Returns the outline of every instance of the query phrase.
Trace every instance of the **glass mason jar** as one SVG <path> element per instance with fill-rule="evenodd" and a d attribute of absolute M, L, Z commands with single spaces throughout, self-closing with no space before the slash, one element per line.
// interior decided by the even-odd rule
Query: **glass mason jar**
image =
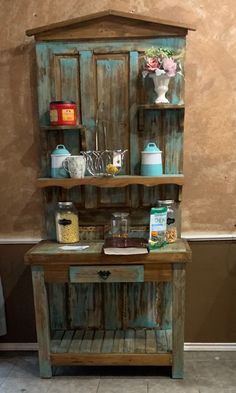
<path fill-rule="evenodd" d="M 58 202 L 57 210 L 56 210 L 55 214 L 56 230 L 57 242 L 62 243 L 72 243 L 79 242 L 79 224 L 78 215 L 77 211 L 72 202 Z"/>
<path fill-rule="evenodd" d="M 174 200 L 159 200 L 158 202 L 158 206 L 161 207 L 167 207 L 167 221 L 166 238 L 166 242 L 169 243 L 174 243 L 177 239 L 177 232 L 176 213 L 176 205 Z"/>
<path fill-rule="evenodd" d="M 112 214 L 111 227 L 112 238 L 128 238 L 128 219 L 129 213 L 123 212 L 116 212 Z"/>

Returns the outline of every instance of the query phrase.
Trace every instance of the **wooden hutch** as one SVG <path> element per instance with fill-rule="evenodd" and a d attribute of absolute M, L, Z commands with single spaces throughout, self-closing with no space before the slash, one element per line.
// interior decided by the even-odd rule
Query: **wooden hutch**
<path fill-rule="evenodd" d="M 51 377 L 53 365 L 162 365 L 172 366 L 172 377 L 183 378 L 184 310 L 185 265 L 192 257 L 187 243 L 179 237 L 176 243 L 151 252 L 147 255 L 109 256 L 102 253 L 103 238 L 107 235 L 112 211 L 129 211 L 131 221 L 130 236 L 147 236 L 148 232 L 150 207 L 156 205 L 158 199 L 173 199 L 180 204 L 183 182 L 184 78 L 178 75 L 171 80 L 168 95 L 170 104 L 161 105 L 153 104 L 155 96 L 152 79 L 142 77 L 143 52 L 150 47 L 167 47 L 184 52 L 188 30 L 194 30 L 191 26 L 118 11 L 109 10 L 30 30 L 26 34 L 35 36 L 38 74 L 39 129 L 42 145 L 42 176 L 36 183 L 43 191 L 45 206 L 45 241 L 39 243 L 26 253 L 25 262 L 31 265 L 33 281 L 37 334 L 39 346 L 40 376 Z M 50 179 L 50 154 L 57 144 L 63 143 L 72 154 L 79 154 L 81 150 L 94 150 L 97 129 L 100 149 L 129 149 L 122 173 L 113 178 L 97 178 L 90 176 L 80 179 Z M 79 211 L 81 241 L 91 246 L 83 251 L 63 251 L 55 240 L 54 210 L 57 201 L 74 201 Z M 53 127 L 49 125 L 49 103 L 56 100 L 74 100 L 78 106 L 78 125 L 69 127 Z M 159 177 L 140 177 L 140 166 L 141 152 L 148 142 L 155 142 L 163 152 L 164 175 Z M 94 277 L 94 269 L 104 269 L 112 272 L 106 281 L 99 277 Z M 101 124 L 106 124 L 106 136 L 102 131 Z"/>

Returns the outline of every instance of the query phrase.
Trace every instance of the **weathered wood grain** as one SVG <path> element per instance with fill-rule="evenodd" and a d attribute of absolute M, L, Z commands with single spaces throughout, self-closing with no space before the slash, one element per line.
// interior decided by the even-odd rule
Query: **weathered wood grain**
<path fill-rule="evenodd" d="M 122 187 L 126 187 L 130 185 L 143 185 L 147 187 L 151 187 L 156 186 L 162 184 L 171 184 L 184 185 L 184 176 L 181 174 L 173 175 L 169 175 L 163 175 L 158 177 L 138 176 L 134 176 L 120 175 L 113 177 L 103 177 L 99 178 L 87 176 L 81 179 L 68 179 L 46 178 L 41 178 L 37 179 L 37 185 L 39 188 L 52 187 L 61 187 L 69 189 L 75 187 L 82 185 L 88 185 L 92 186 L 109 188 Z"/>
<path fill-rule="evenodd" d="M 34 298 L 35 313 L 36 323 L 37 339 L 39 347 L 39 360 L 40 376 L 44 378 L 49 378 L 52 376 L 52 372 L 50 358 L 50 335 L 49 320 L 48 303 L 47 292 L 45 286 L 44 280 L 43 269 L 39 266 L 33 266 L 32 269 L 32 275 Z"/>
<path fill-rule="evenodd" d="M 105 268 L 98 266 L 71 266 L 69 269 L 69 277 L 71 283 L 81 283 L 86 282 L 90 283 L 97 282 L 103 283 L 105 284 L 111 282 L 144 282 L 144 268 L 142 265 L 122 266 L 107 265 Z"/>
<path fill-rule="evenodd" d="M 173 341 L 172 343 L 173 347 L 173 356 L 172 377 L 178 379 L 183 378 L 184 366 L 184 358 L 183 354 L 184 342 L 184 331 L 185 301 L 185 269 L 184 265 L 180 264 L 174 264 L 173 267 L 173 323 L 172 321 L 173 327 L 173 337 L 172 335 Z"/>

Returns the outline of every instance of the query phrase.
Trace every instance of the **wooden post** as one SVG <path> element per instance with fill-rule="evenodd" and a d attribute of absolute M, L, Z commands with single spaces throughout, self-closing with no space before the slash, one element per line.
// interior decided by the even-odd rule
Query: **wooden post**
<path fill-rule="evenodd" d="M 36 319 L 37 341 L 38 339 L 39 353 L 38 351 L 39 358 L 40 376 L 43 378 L 52 378 L 52 369 L 50 359 L 50 336 L 49 323 L 48 302 L 46 289 L 44 279 L 44 272 L 42 267 L 38 266 L 32 266 L 32 276 L 34 296 L 35 314 Z"/>
<path fill-rule="evenodd" d="M 172 332 L 173 336 L 173 345 L 172 352 L 173 356 L 172 373 L 172 378 L 180 379 L 183 378 L 184 360 L 184 352 L 183 354 L 184 346 L 184 313 L 185 309 L 184 305 L 185 297 L 185 264 L 179 263 L 175 263 L 173 266 L 173 309 L 172 313 L 173 317 L 173 328 Z"/>

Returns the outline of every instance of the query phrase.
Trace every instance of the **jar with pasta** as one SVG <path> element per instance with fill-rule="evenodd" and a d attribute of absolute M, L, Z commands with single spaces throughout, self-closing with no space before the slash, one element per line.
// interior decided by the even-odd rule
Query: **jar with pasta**
<path fill-rule="evenodd" d="M 57 241 L 60 243 L 74 243 L 79 242 L 79 223 L 77 211 L 72 202 L 58 202 L 58 206 L 55 215 L 56 227 L 56 231 Z"/>
<path fill-rule="evenodd" d="M 173 200 L 159 200 L 158 202 L 158 206 L 161 207 L 166 207 L 167 209 L 167 217 L 166 242 L 169 243 L 174 243 L 177 239 L 177 232 L 176 213 L 176 208 L 175 201 Z"/>

